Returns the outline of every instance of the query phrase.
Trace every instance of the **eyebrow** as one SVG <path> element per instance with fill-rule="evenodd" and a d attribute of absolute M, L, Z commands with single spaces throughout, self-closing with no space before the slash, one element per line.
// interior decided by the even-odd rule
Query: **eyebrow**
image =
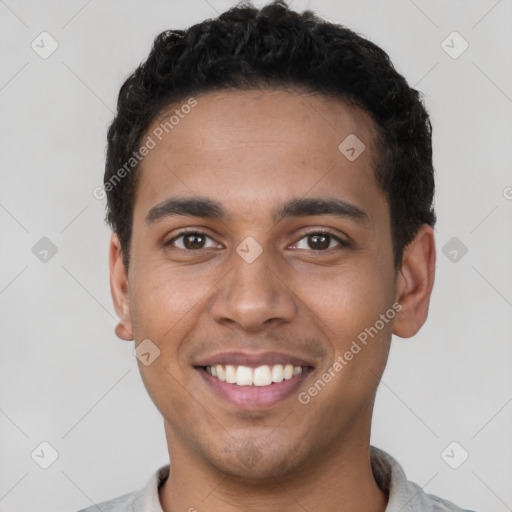
<path fill-rule="evenodd" d="M 363 210 L 351 203 L 337 198 L 296 198 L 288 201 L 273 211 L 273 220 L 277 222 L 290 217 L 333 215 L 338 217 L 351 219 L 363 223 L 369 223 L 369 216 Z M 208 198 L 194 197 L 177 197 L 168 199 L 151 208 L 146 217 L 146 223 L 151 224 L 172 216 L 189 216 L 225 220 L 228 216 L 226 211 L 221 204 Z"/>

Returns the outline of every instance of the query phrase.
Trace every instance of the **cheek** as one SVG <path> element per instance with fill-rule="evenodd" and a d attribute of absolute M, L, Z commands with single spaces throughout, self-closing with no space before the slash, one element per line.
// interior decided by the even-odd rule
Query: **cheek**
<path fill-rule="evenodd" d="M 176 361 L 176 354 L 179 350 L 180 342 L 192 328 L 197 319 L 197 314 L 204 306 L 204 302 L 211 291 L 214 281 L 210 282 L 204 275 L 197 275 L 186 278 L 185 273 L 169 268 L 168 264 L 159 264 L 155 263 L 144 270 L 140 269 L 134 282 L 132 297 L 130 304 L 134 338 L 138 340 L 149 338 L 159 347 L 162 352 L 172 352 L 172 361 Z"/>
<path fill-rule="evenodd" d="M 382 375 L 387 359 L 392 329 L 392 321 L 394 310 L 386 318 L 387 322 L 380 319 L 392 306 L 393 297 L 388 275 L 374 262 L 369 261 L 363 265 L 349 265 L 337 268 L 335 272 L 326 273 L 324 277 L 314 276 L 302 280 L 300 295 L 306 305 L 318 320 L 317 324 L 322 329 L 331 348 L 332 359 L 326 362 L 323 377 L 331 383 L 324 397 L 328 402 L 329 395 L 335 404 L 341 396 L 346 407 L 355 409 L 361 406 L 361 398 L 366 396 L 363 407 L 370 403 L 374 394 L 378 376 Z M 340 409 L 346 413 L 346 408 Z"/>
<path fill-rule="evenodd" d="M 165 418 L 169 417 L 169 404 L 185 404 L 185 397 L 183 391 L 186 387 L 186 368 L 180 361 L 180 349 L 197 320 L 195 312 L 201 303 L 201 296 L 205 294 L 205 287 L 189 282 L 185 283 L 177 275 L 162 266 L 154 265 L 148 272 L 138 272 L 131 303 L 131 314 L 134 336 L 137 344 L 148 338 L 157 348 L 158 356 L 148 367 L 139 360 L 138 364 L 141 376 L 149 395 L 157 408 Z"/>
<path fill-rule="evenodd" d="M 377 384 L 386 364 L 392 328 L 392 320 L 395 314 L 392 308 L 393 297 L 390 292 L 389 285 L 384 282 L 388 278 L 381 273 L 375 264 L 375 269 L 366 268 L 360 271 L 347 267 L 345 272 L 341 269 L 324 279 L 312 278 L 303 282 L 300 295 L 306 305 L 318 320 L 317 324 L 322 329 L 331 348 L 330 358 L 318 376 L 318 380 L 304 391 L 310 397 L 318 395 L 319 399 L 311 399 L 312 407 L 317 407 L 321 417 L 326 406 L 329 410 L 332 418 L 337 417 L 341 423 L 348 416 L 359 414 L 372 405 Z M 391 313 L 384 322 L 380 316 L 391 309 Z"/>
<path fill-rule="evenodd" d="M 301 291 L 297 293 L 303 303 L 321 322 L 329 338 L 344 340 L 354 337 L 362 330 L 374 324 L 381 314 L 391 305 L 389 301 L 393 296 L 389 288 L 388 279 L 381 273 L 376 265 L 367 265 L 355 268 L 351 264 L 326 271 L 326 268 L 314 274 L 302 275 L 293 288 Z"/>

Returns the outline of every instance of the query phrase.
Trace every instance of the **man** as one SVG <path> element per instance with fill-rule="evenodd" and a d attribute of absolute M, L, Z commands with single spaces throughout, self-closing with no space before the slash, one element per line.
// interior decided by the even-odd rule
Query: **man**
<path fill-rule="evenodd" d="M 128 79 L 120 90 L 117 115 L 110 128 L 104 185 L 108 200 L 107 219 L 113 230 L 110 248 L 111 292 L 120 321 L 115 333 L 124 340 L 135 340 L 140 371 L 149 395 L 164 418 L 171 465 L 159 469 L 142 490 L 99 505 L 102 511 L 325 511 L 378 512 L 462 510 L 449 502 L 428 494 L 407 479 L 399 464 L 389 454 L 369 445 L 373 406 L 377 387 L 387 361 L 392 334 L 405 338 L 415 335 L 426 320 L 434 278 L 435 259 L 431 127 L 418 93 L 396 72 L 383 50 L 344 27 L 330 24 L 307 12 L 298 14 L 279 1 L 260 9 L 245 5 L 182 31 L 166 31 L 157 37 L 149 57 Z"/>

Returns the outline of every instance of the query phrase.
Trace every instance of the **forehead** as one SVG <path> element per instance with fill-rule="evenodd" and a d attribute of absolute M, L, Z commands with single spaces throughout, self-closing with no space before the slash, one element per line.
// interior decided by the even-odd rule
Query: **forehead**
<path fill-rule="evenodd" d="M 252 90 L 248 91 L 222 91 L 200 95 L 168 107 L 152 124 L 145 135 L 153 140 L 154 147 L 139 165 L 141 174 L 135 209 L 148 208 L 174 194 L 224 197 L 228 202 L 226 208 L 229 214 L 230 205 L 251 214 L 258 204 L 274 202 L 276 206 L 290 197 L 301 197 L 314 192 L 314 196 L 336 194 L 355 203 L 374 202 L 383 198 L 374 176 L 376 152 L 374 146 L 375 127 L 370 116 L 358 108 L 338 99 L 294 91 L 274 90 Z"/>

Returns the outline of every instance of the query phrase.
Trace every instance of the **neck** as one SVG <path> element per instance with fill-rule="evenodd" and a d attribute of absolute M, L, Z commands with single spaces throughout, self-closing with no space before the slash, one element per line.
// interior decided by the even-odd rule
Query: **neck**
<path fill-rule="evenodd" d="M 172 444 L 173 447 L 169 477 L 160 490 L 160 501 L 164 512 L 190 511 L 211 512 L 238 512 L 242 510 L 265 510 L 269 512 L 304 512 L 304 510 L 320 510 L 327 511 L 350 510 L 354 512 L 384 512 L 387 505 L 387 494 L 380 490 L 373 476 L 370 460 L 369 438 L 366 442 L 348 442 L 344 440 L 338 445 L 344 448 L 303 466 L 290 475 L 265 481 L 252 482 L 242 481 L 219 471 L 204 462 L 200 457 L 185 450 L 178 444 Z"/>

